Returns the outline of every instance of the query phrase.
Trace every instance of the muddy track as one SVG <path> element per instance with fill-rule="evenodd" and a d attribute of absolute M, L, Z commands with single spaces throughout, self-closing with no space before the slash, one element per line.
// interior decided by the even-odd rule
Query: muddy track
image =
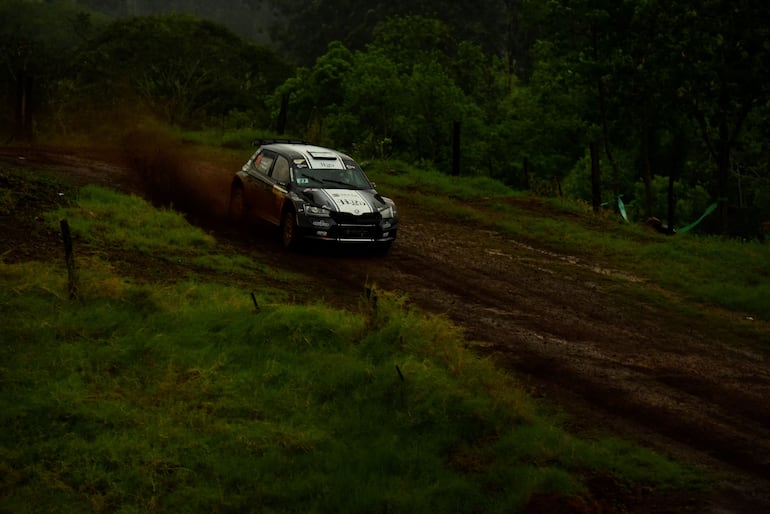
<path fill-rule="evenodd" d="M 288 254 L 281 250 L 271 231 L 262 227 L 236 230 L 221 223 L 230 171 L 210 169 L 196 172 L 201 197 L 209 210 L 189 216 L 224 242 L 253 257 L 291 270 L 326 277 L 317 284 L 321 296 L 336 298 L 342 304 L 356 301 L 365 284 L 374 283 L 386 289 L 400 291 L 427 311 L 444 314 L 462 326 L 478 351 L 515 373 L 532 392 L 567 414 L 571 428 L 586 436 L 617 434 L 724 476 L 716 489 L 697 501 L 697 512 L 725 513 L 770 512 L 770 324 L 733 313 L 702 308 L 700 316 L 686 315 L 675 308 L 651 304 L 628 292 L 628 286 L 642 287 L 644 282 L 619 270 L 601 268 L 567 255 L 553 254 L 491 232 L 482 232 L 448 221 L 435 221 L 405 199 L 396 198 L 402 217 L 402 232 L 388 257 L 350 256 L 322 250 Z M 66 174 L 101 183 L 135 184 L 121 167 L 92 160 L 80 165 L 69 160 L 64 163 Z M 656 512 L 676 512 L 675 506 L 656 508 Z"/>
<path fill-rule="evenodd" d="M 623 283 L 630 279 L 606 270 L 596 271 L 575 261 L 565 265 L 566 261 L 493 236 L 468 236 L 464 227 L 416 223 L 406 226 L 398 245 L 387 260 L 366 262 L 337 259 L 332 267 L 319 264 L 319 269 L 334 269 L 338 279 L 356 284 L 370 279 L 390 289 L 404 290 L 415 302 L 432 311 L 444 313 L 464 327 L 469 338 L 479 342 L 479 349 L 529 380 L 532 387 L 558 402 L 568 412 L 579 416 L 578 423 L 590 425 L 584 408 L 595 410 L 604 423 L 615 415 L 621 423 L 639 425 L 646 432 L 663 436 L 659 446 L 676 451 L 676 444 L 705 464 L 719 462 L 758 479 L 770 477 L 770 413 L 767 409 L 770 387 L 767 353 L 748 332 L 735 331 L 728 316 L 720 323 L 686 318 L 623 295 Z M 431 242 L 430 234 L 443 234 L 454 243 Z M 579 399 L 580 409 L 572 408 Z"/>

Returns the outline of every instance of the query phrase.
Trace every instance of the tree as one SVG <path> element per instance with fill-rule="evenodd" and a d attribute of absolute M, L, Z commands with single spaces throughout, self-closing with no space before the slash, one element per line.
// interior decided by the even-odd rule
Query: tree
<path fill-rule="evenodd" d="M 687 151 L 692 145 L 692 126 L 688 121 L 681 99 L 677 93 L 682 77 L 675 60 L 671 60 L 673 44 L 682 32 L 671 12 L 671 3 L 636 2 L 624 30 L 627 34 L 624 51 L 624 59 L 618 62 L 614 75 L 620 77 L 617 94 L 619 105 L 624 106 L 619 111 L 619 123 L 632 128 L 627 146 L 637 145 L 636 156 L 637 168 L 644 185 L 644 193 L 638 200 L 642 205 L 642 210 L 646 218 L 660 215 L 657 209 L 653 182 L 656 175 L 669 175 L 668 226 L 673 228 L 675 212 L 673 208 L 676 204 L 673 185 L 686 170 Z"/>
<path fill-rule="evenodd" d="M 272 100 L 275 107 L 281 99 L 289 97 L 289 129 L 317 141 L 329 140 L 340 147 L 357 148 L 359 155 L 384 156 L 390 148 L 398 149 L 399 156 L 433 161 L 442 166 L 448 163 L 451 155 L 451 135 L 454 122 L 467 122 L 476 127 L 481 116 L 474 104 L 454 82 L 451 56 L 456 44 L 449 35 L 447 27 L 440 22 L 416 17 L 390 19 L 378 28 L 373 42 L 366 49 L 351 53 L 341 41 L 333 42 L 328 46 L 327 53 L 318 58 L 312 68 L 297 68 L 295 76 L 279 87 Z"/>
<path fill-rule="evenodd" d="M 456 44 L 447 25 L 440 20 L 418 16 L 394 16 L 382 21 L 374 28 L 372 41 L 369 46 L 377 49 L 398 65 L 401 71 L 408 73 L 414 65 L 431 62 L 439 63 L 442 67 L 448 67 L 455 52 Z"/>
<path fill-rule="evenodd" d="M 551 42 L 554 53 L 572 72 L 571 76 L 573 87 L 581 87 L 591 94 L 584 98 L 589 102 L 585 111 L 586 120 L 598 129 L 597 137 L 612 171 L 611 189 L 614 195 L 620 194 L 622 188 L 622 173 L 615 155 L 615 148 L 625 145 L 630 133 L 626 125 L 617 123 L 623 119 L 625 107 L 621 99 L 622 92 L 629 87 L 627 68 L 629 61 L 628 51 L 634 36 L 630 31 L 634 14 L 634 2 L 617 2 L 613 0 L 557 0 L 548 4 L 547 19 L 549 30 L 546 38 Z M 598 159 L 600 153 L 593 153 Z"/>
<path fill-rule="evenodd" d="M 399 70 L 399 66 L 383 52 L 371 49 L 366 52 L 356 52 L 351 68 L 343 83 L 344 101 L 330 122 L 335 138 L 346 146 L 359 148 L 359 152 L 368 155 L 384 155 L 388 152 L 387 146 L 392 145 L 405 153 L 411 151 L 411 127 L 409 123 L 408 100 L 405 87 L 405 77 Z"/>
<path fill-rule="evenodd" d="M 675 13 L 683 29 L 680 39 L 675 47 L 683 79 L 678 93 L 689 108 L 689 113 L 699 124 L 703 142 L 715 164 L 715 175 L 712 190 L 719 200 L 719 231 L 724 234 L 728 231 L 728 202 L 733 195 L 730 184 L 733 168 L 732 155 L 739 144 L 747 120 L 756 106 L 761 105 L 770 97 L 770 43 L 770 4 L 748 0 L 727 1 L 721 0 L 704 0 L 693 6 L 679 4 Z"/>
<path fill-rule="evenodd" d="M 730 152 L 737 144 L 745 119 L 757 101 L 767 98 L 768 50 L 768 7 L 750 1 L 732 2 L 709 0 L 698 2 L 664 2 L 656 0 L 617 2 L 606 0 L 557 0 L 548 3 L 532 81 L 536 95 L 554 96 L 556 87 L 564 87 L 566 96 L 582 107 L 562 105 L 582 119 L 590 133 L 600 137 L 603 153 L 612 170 L 612 191 L 616 194 L 629 187 L 616 154 L 629 154 L 634 145 L 647 191 L 645 203 L 649 214 L 652 203 L 651 184 L 654 173 L 666 171 L 672 185 L 686 170 L 684 149 L 692 147 L 687 116 L 698 122 L 705 147 L 709 149 L 718 170 L 713 181 L 715 194 L 724 198 L 729 194 Z"/>
<path fill-rule="evenodd" d="M 500 105 L 501 111 L 506 115 L 499 121 L 499 132 L 507 135 L 496 147 L 503 148 L 517 159 L 521 177 L 512 182 L 531 187 L 531 179 L 535 177 L 548 183 L 555 183 L 555 189 L 558 193 L 559 185 L 585 153 L 591 143 L 598 140 L 600 131 L 590 110 L 595 103 L 592 99 L 593 89 L 577 76 L 576 66 L 559 54 L 559 46 L 547 41 L 540 41 L 535 48 L 536 62 L 529 85 L 516 85 Z M 500 163 L 496 167 L 500 169 L 512 168 L 508 163 Z"/>
<path fill-rule="evenodd" d="M 337 111 L 345 101 L 344 92 L 344 84 L 353 65 L 354 55 L 340 41 L 333 41 L 328 46 L 326 54 L 319 57 L 313 67 L 299 67 L 295 69 L 294 76 L 288 79 L 276 89 L 272 99 L 273 107 L 279 105 L 283 98 L 288 98 L 288 132 L 307 134 L 310 128 L 315 124 L 316 138 L 324 139 L 324 124 L 327 117 Z"/>
<path fill-rule="evenodd" d="M 531 35 L 529 29 L 525 28 L 520 11 L 522 7 L 519 0 L 489 0 L 471 5 L 466 2 L 439 0 L 425 0 L 418 2 L 410 0 L 320 0 L 309 2 L 302 0 L 271 1 L 275 22 L 271 31 L 274 42 L 285 52 L 302 65 L 311 65 L 330 41 L 338 40 L 353 51 L 363 50 L 371 41 L 376 27 L 391 18 L 419 17 L 425 20 L 435 20 L 448 27 L 451 35 L 456 41 L 470 41 L 481 47 L 489 55 L 508 55 L 511 63 L 525 65 Z M 409 30 L 404 37 L 420 38 L 420 33 Z"/>
<path fill-rule="evenodd" d="M 0 92 L 12 115 L 11 119 L 2 119 L 3 124 L 11 124 L 10 136 L 20 139 L 31 139 L 34 135 L 34 125 L 38 114 L 50 104 L 49 90 L 66 71 L 72 52 L 81 41 L 76 28 L 87 22 L 89 17 L 73 6 L 59 3 L 51 4 L 34 3 L 17 0 L 0 3 Z"/>
<path fill-rule="evenodd" d="M 111 24 L 89 43 L 79 55 L 78 80 L 94 99 L 109 103 L 114 98 L 129 100 L 135 97 L 165 122 L 186 124 L 205 121 L 207 117 L 222 117 L 232 110 L 264 111 L 263 101 L 285 77 L 288 72 L 288 66 L 266 49 L 244 41 L 223 26 L 186 15 L 166 15 L 123 19 Z"/>

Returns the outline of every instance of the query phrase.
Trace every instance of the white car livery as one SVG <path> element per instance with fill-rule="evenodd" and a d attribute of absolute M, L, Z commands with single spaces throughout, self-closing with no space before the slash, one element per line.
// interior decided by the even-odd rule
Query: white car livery
<path fill-rule="evenodd" d="M 258 149 L 235 175 L 231 186 L 230 217 L 235 222 L 260 219 L 281 227 L 282 241 L 285 247 L 291 248 L 308 239 L 349 243 L 368 243 L 385 252 L 397 237 L 398 219 L 395 204 L 391 199 L 381 196 L 358 164 L 350 157 L 334 150 L 302 142 L 283 140 L 254 142 Z"/>

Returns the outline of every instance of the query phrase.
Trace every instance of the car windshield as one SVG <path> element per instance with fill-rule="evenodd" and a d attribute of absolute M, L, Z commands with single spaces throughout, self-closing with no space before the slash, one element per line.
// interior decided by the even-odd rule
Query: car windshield
<path fill-rule="evenodd" d="M 371 184 L 361 169 L 351 168 L 353 169 L 299 169 L 295 171 L 295 183 L 301 186 L 321 186 L 326 188 L 347 189 L 367 189 L 371 188 Z"/>

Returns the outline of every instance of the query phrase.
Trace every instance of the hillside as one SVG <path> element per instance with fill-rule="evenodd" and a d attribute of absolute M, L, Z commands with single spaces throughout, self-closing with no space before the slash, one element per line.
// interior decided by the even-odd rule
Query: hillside
<path fill-rule="evenodd" d="M 720 485 L 704 496 L 671 497 L 653 490 L 627 490 L 615 483 L 595 482 L 591 491 L 607 505 L 621 503 L 621 512 L 673 512 L 690 507 L 702 512 L 750 512 L 770 509 L 767 479 L 770 460 L 770 419 L 764 406 L 770 394 L 770 372 L 767 368 L 770 325 L 747 315 L 699 305 L 686 300 L 612 264 L 601 264 L 539 247 L 536 241 L 519 240 L 498 232 L 439 217 L 405 194 L 396 198 L 403 221 L 403 231 L 391 254 L 384 259 L 325 250 L 288 255 L 280 249 L 271 230 L 227 226 L 222 220 L 230 171 L 216 166 L 200 166 L 187 176 L 195 210 L 188 217 L 213 235 L 225 249 L 293 273 L 304 273 L 310 285 L 290 292 L 298 298 L 349 308 L 359 302 L 362 288 L 369 283 L 406 295 L 410 302 L 429 312 L 446 316 L 462 327 L 469 345 L 504 368 L 513 371 L 533 394 L 568 415 L 568 428 L 589 438 L 615 434 L 720 475 Z M 29 190 L 17 216 L 3 218 L 3 257 L 6 262 L 61 258 L 58 235 L 42 225 L 38 217 L 76 189 L 69 191 Z M 141 191 L 141 185 L 126 167 L 103 156 L 85 157 L 4 149 L 4 160 L 20 167 L 30 165 L 76 184 L 97 183 L 130 191 Z M 546 205 L 535 200 L 510 199 L 532 216 L 552 216 Z M 132 256 L 114 256 L 115 267 L 132 269 Z M 145 270 L 151 276 L 184 271 L 170 267 Z M 482 214 L 487 207 L 481 202 L 474 206 Z"/>

